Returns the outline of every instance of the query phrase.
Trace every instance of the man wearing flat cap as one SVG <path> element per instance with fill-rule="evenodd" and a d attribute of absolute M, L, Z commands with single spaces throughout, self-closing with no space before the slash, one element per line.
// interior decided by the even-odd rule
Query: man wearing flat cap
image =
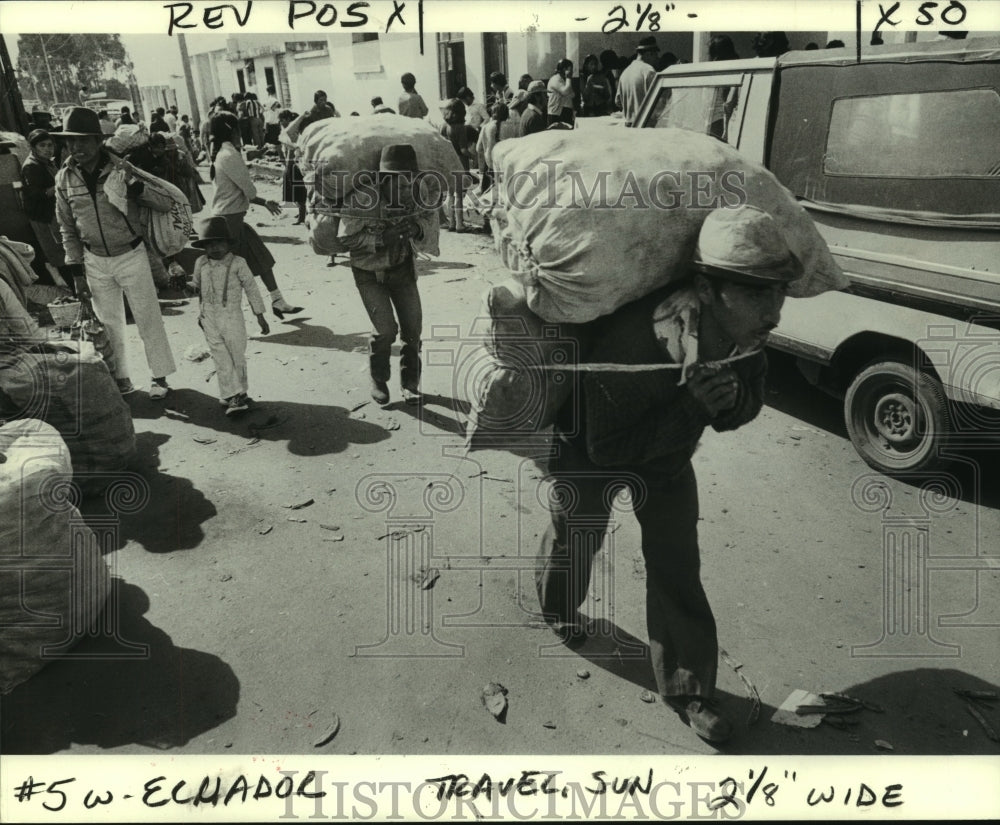
<path fill-rule="evenodd" d="M 656 75 L 656 65 L 659 58 L 659 50 L 654 37 L 646 37 L 641 40 L 637 48 L 637 58 L 624 70 L 619 78 L 615 101 L 622 110 L 626 126 L 632 126 L 644 98 Z"/>
<path fill-rule="evenodd" d="M 176 368 L 166 333 L 141 229 L 143 224 L 139 205 L 166 212 L 170 205 L 138 180 L 128 186 L 127 215 L 113 205 L 105 192 L 105 183 L 117 166 L 128 163 L 112 155 L 103 145 L 105 137 L 97 113 L 88 108 L 79 107 L 71 110 L 60 138 L 64 138 L 70 155 L 56 177 L 56 215 L 60 225 L 66 264 L 74 269 L 73 275 L 90 293 L 95 313 L 107 330 L 116 356 L 117 372 L 114 376 L 123 395 L 135 391 L 129 376 L 126 352 L 124 296 L 127 296 L 145 351 L 146 360 L 153 378 L 148 394 L 155 400 L 164 400 L 169 390 L 166 379 Z"/>
<path fill-rule="evenodd" d="M 539 80 L 534 80 L 529 83 L 526 93 L 527 103 L 520 120 L 520 133 L 522 137 L 531 134 L 545 130 L 547 123 L 546 112 L 548 93 L 546 82 Z"/>
<path fill-rule="evenodd" d="M 732 726 L 713 704 L 719 654 L 715 620 L 700 579 L 697 485 L 691 459 L 706 426 L 720 432 L 735 430 L 752 420 L 762 407 L 766 361 L 762 347 L 778 321 L 787 286 L 802 270 L 772 217 L 753 206 L 712 211 L 703 223 L 689 277 L 629 304 L 598 321 L 588 360 L 608 367 L 582 373 L 580 398 L 561 409 L 556 424 L 556 452 L 549 469 L 554 486 L 552 521 L 542 541 L 536 580 L 542 612 L 567 644 L 586 644 L 587 628 L 578 611 L 587 596 L 594 557 L 602 545 L 617 491 L 630 489 L 633 510 L 640 526 L 647 587 L 646 610 L 650 655 L 657 687 L 665 702 L 702 738 L 716 744 L 730 738 Z M 617 365 L 645 365 L 642 370 L 617 371 Z"/>

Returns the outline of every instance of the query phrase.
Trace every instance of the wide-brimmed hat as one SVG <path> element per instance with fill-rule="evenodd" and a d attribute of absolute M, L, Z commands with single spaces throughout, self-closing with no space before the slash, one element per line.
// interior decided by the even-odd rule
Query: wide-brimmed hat
<path fill-rule="evenodd" d="M 29 134 L 27 139 L 30 146 L 33 147 L 38 143 L 45 140 L 49 140 L 53 137 L 47 130 L 41 129 L 34 129 Z"/>
<path fill-rule="evenodd" d="M 383 173 L 404 173 L 409 172 L 414 173 L 418 172 L 417 156 L 414 147 L 409 144 L 392 144 L 384 147 L 381 153 L 378 172 Z"/>
<path fill-rule="evenodd" d="M 734 209 L 719 208 L 711 212 L 701 228 L 693 261 L 695 271 L 734 282 L 757 286 L 765 286 L 792 281 L 802 275 L 802 265 L 790 249 L 774 218 L 759 208 L 750 204 Z"/>
<path fill-rule="evenodd" d="M 60 137 L 77 136 L 90 136 L 105 137 L 97 111 L 84 107 L 73 107 L 64 123 L 63 131 L 58 133 Z"/>
<path fill-rule="evenodd" d="M 646 37 L 641 40 L 636 48 L 636 52 L 655 51 L 659 51 L 659 48 L 654 37 Z"/>
<path fill-rule="evenodd" d="M 543 93 L 547 92 L 547 86 L 545 82 L 541 80 L 534 80 L 529 83 L 526 91 L 529 96 L 536 93 Z"/>
<path fill-rule="evenodd" d="M 229 231 L 228 224 L 225 218 L 221 216 L 214 216 L 205 220 L 199 227 L 199 235 L 198 239 L 192 242 L 192 246 L 202 248 L 209 242 L 215 240 L 223 240 L 231 243 L 232 239 Z"/>

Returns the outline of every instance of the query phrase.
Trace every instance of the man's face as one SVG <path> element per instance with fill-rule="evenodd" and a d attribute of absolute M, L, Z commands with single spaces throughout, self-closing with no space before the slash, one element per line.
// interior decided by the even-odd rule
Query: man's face
<path fill-rule="evenodd" d="M 718 281 L 715 286 L 708 285 L 706 289 L 699 289 L 699 296 L 708 306 L 708 311 L 712 313 L 721 331 L 735 344 L 744 349 L 760 347 L 765 344 L 771 331 L 777 326 L 787 290 L 786 283 L 763 286 L 752 286 L 724 281 Z"/>
<path fill-rule="evenodd" d="M 100 153 L 101 141 L 97 136 L 89 135 L 84 136 L 72 136 L 67 138 L 67 144 L 70 152 L 76 161 L 83 166 L 89 166 L 97 161 Z"/>

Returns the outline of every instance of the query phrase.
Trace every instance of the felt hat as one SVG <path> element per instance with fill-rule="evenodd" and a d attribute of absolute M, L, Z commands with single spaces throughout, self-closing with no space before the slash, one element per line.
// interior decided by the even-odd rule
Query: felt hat
<path fill-rule="evenodd" d="M 636 52 L 659 51 L 659 48 L 654 37 L 649 36 L 642 39 L 636 48 Z"/>
<path fill-rule="evenodd" d="M 231 243 L 232 239 L 230 235 L 227 222 L 225 218 L 221 216 L 213 216 L 204 221 L 199 228 L 199 238 L 192 242 L 192 246 L 202 248 L 209 242 L 215 240 L 224 240 Z"/>
<path fill-rule="evenodd" d="M 790 249 L 773 216 L 754 206 L 746 205 L 735 209 L 720 208 L 711 212 L 701 227 L 693 260 L 695 272 L 753 286 L 766 286 L 793 281 L 802 275 L 802 265 Z"/>
<path fill-rule="evenodd" d="M 379 167 L 379 173 L 414 173 L 418 172 L 417 156 L 414 147 L 409 144 L 392 144 L 384 147 L 381 152 Z"/>
<path fill-rule="evenodd" d="M 541 80 L 534 80 L 529 83 L 526 91 L 529 96 L 538 93 L 547 93 L 547 87 L 545 82 Z"/>
<path fill-rule="evenodd" d="M 73 107 L 64 123 L 63 131 L 59 135 L 63 137 L 72 136 L 89 136 L 106 137 L 101 127 L 100 121 L 97 111 L 84 107 Z"/>
<path fill-rule="evenodd" d="M 526 90 L 519 89 L 514 92 L 508 107 L 518 110 L 524 107 L 528 101 L 528 94 Z"/>

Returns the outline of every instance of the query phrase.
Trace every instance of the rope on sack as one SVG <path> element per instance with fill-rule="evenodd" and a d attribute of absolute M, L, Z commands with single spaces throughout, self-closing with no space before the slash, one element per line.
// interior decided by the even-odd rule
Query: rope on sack
<path fill-rule="evenodd" d="M 684 365 L 675 363 L 661 364 L 625 364 L 596 362 L 591 363 L 556 365 L 552 364 L 530 365 L 523 368 L 545 370 L 587 372 L 611 372 L 634 373 L 661 370 L 683 369 Z M 755 355 L 761 350 L 755 349 L 748 352 L 709 362 L 703 362 L 709 365 L 722 365 L 735 362 Z"/>

